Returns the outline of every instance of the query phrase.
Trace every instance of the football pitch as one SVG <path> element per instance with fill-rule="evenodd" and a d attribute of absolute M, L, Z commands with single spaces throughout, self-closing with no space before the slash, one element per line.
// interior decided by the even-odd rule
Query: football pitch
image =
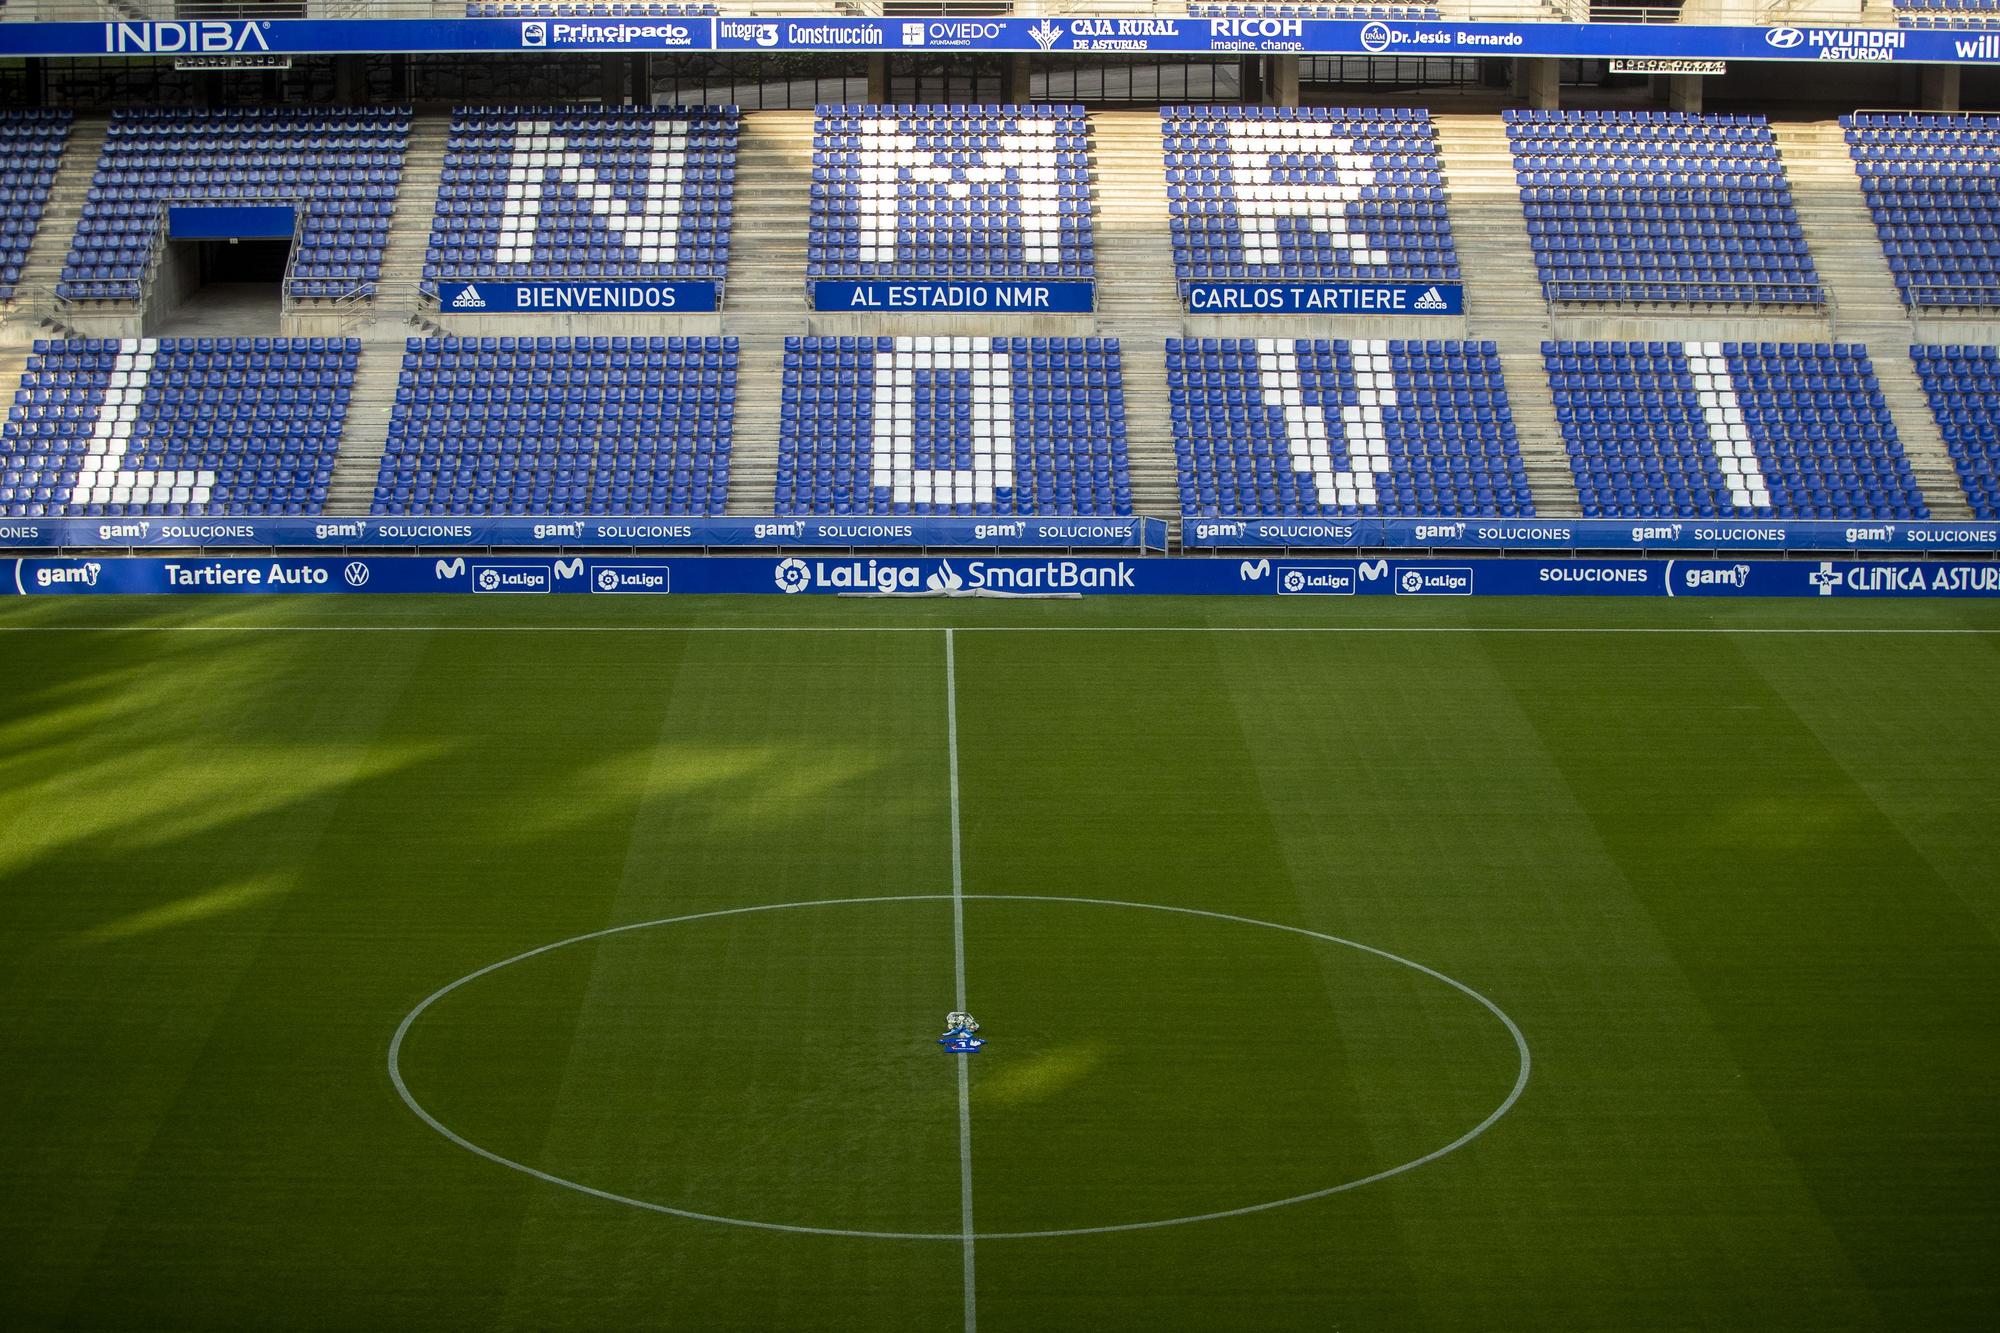
<path fill-rule="evenodd" d="M 930 601 L 100 597 L 0 605 L 0 1328 L 1399 1329 L 1991 1328 L 2000 1279 L 2000 609 L 1968 603 Z M 936 1041 L 951 1008 L 976 1014 L 986 1049 L 953 1056 Z"/>

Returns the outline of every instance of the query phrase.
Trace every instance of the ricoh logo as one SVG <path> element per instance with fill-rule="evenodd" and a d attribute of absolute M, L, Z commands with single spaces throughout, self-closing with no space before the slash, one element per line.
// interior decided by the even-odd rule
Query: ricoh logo
<path fill-rule="evenodd" d="M 150 523 L 143 522 L 116 524 L 101 524 L 98 528 L 99 539 L 105 541 L 130 540 L 145 540 L 149 535 Z"/>
<path fill-rule="evenodd" d="M 80 585 L 95 589 L 102 569 L 101 564 L 93 561 L 71 566 L 38 568 L 34 580 L 37 587 L 43 588 Z"/>
<path fill-rule="evenodd" d="M 584 534 L 584 522 L 579 521 L 564 523 L 537 523 L 532 526 L 532 538 L 536 541 L 580 539 Z"/>
<path fill-rule="evenodd" d="M 805 525 L 801 522 L 760 522 L 753 525 L 753 536 L 755 540 L 762 541 L 775 539 L 800 538 L 804 535 Z"/>
<path fill-rule="evenodd" d="M 362 521 L 349 522 L 321 523 L 314 526 L 314 538 L 319 541 L 342 540 L 359 540 L 366 536 L 366 523 Z"/>
<path fill-rule="evenodd" d="M 223 53 L 270 50 L 267 38 L 268 22 L 179 21 L 111 23 L 104 24 L 105 52 L 115 54 Z"/>
<path fill-rule="evenodd" d="M 1217 38 L 1238 39 L 1295 39 L 1303 37 L 1303 21 L 1295 18 L 1222 17 L 1210 19 L 1212 35 Z M 1374 23 L 1363 29 L 1362 39 L 1364 46 L 1370 41 L 1369 31 L 1374 28 L 1382 33 L 1381 46 L 1370 46 L 1369 50 L 1380 50 L 1388 45 L 1387 28 L 1378 23 Z"/>

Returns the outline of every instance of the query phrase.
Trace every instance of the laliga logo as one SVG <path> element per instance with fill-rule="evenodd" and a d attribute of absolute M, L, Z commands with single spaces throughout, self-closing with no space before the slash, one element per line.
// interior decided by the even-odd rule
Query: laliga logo
<path fill-rule="evenodd" d="M 597 576 L 597 585 L 601 591 L 610 592 L 616 591 L 618 586 L 618 577 L 615 571 L 608 569 L 602 569 Z"/>
<path fill-rule="evenodd" d="M 363 561 L 350 561 L 343 567 L 343 578 L 349 587 L 358 589 L 366 585 L 370 576 L 369 568 Z"/>
<path fill-rule="evenodd" d="M 483 590 L 491 591 L 497 589 L 500 585 L 500 575 L 496 570 L 489 568 L 480 571 L 478 575 L 478 585 Z"/>
<path fill-rule="evenodd" d="M 1394 42 L 1394 34 L 1388 26 L 1380 22 L 1370 22 L 1363 27 L 1359 35 L 1360 43 L 1366 51 L 1378 53 L 1387 49 Z"/>
<path fill-rule="evenodd" d="M 1305 578 L 1303 572 L 1296 570 L 1289 570 L 1284 576 L 1284 585 L 1287 591 L 1297 592 L 1305 587 Z"/>
<path fill-rule="evenodd" d="M 774 574 L 776 585 L 781 592 L 788 594 L 796 594 L 804 591 L 810 583 L 810 573 L 804 561 L 794 557 L 781 560 L 775 569 Z"/>
<path fill-rule="evenodd" d="M 1042 51 L 1049 51 L 1060 38 L 1062 31 L 1045 18 L 1041 22 L 1029 29 L 1029 35 L 1035 40 Z"/>
<path fill-rule="evenodd" d="M 1765 39 L 1770 46 L 1777 49 L 1790 49 L 1800 46 L 1804 40 L 1804 32 L 1794 27 L 1778 27 L 1767 31 Z"/>
<path fill-rule="evenodd" d="M 1413 593 L 1420 592 L 1423 588 L 1423 577 L 1420 571 L 1412 569 L 1403 572 L 1400 579 L 1402 590 L 1407 593 Z"/>

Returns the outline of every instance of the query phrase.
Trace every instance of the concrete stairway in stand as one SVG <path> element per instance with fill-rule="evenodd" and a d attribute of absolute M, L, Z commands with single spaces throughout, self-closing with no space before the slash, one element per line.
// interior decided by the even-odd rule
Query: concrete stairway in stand
<path fill-rule="evenodd" d="M 54 289 L 61 276 L 102 149 L 108 123 L 105 117 L 75 117 L 50 189 L 51 193 L 24 261 L 15 297 L 5 312 L 6 341 L 65 336 L 65 331 L 55 322 Z"/>
<path fill-rule="evenodd" d="M 366 339 L 386 341 L 424 334 L 412 321 L 421 308 L 422 270 L 434 222 L 450 123 L 448 113 L 418 113 L 412 118 L 396 200 L 375 293 L 364 324 L 353 332 Z"/>
<path fill-rule="evenodd" d="M 1832 120 L 1773 125 L 1813 262 L 1832 294 L 1835 336 L 1839 341 L 1865 343 L 1901 443 L 1934 519 L 1969 519 L 1972 513 L 1909 355 L 1913 334 L 1909 315 L 1894 284 L 1841 127 Z M 1971 320 L 1959 341 L 1980 341 L 1992 333 L 1990 321 Z"/>
<path fill-rule="evenodd" d="M 1467 337 L 1496 343 L 1525 469 L 1539 516 L 1576 516 L 1582 510 L 1557 419 L 1540 344 L 1553 336 L 1526 226 L 1511 152 L 1500 117 L 1489 115 L 1435 115 L 1434 119 L 1449 197 L 1453 233 L 1464 281 Z"/>
<path fill-rule="evenodd" d="M 324 511 L 336 515 L 364 515 L 369 513 L 390 424 L 405 346 L 401 343 L 384 341 L 363 344 Z"/>
<path fill-rule="evenodd" d="M 1135 514 L 1168 518 L 1174 526 L 1181 509 L 1165 365 L 1165 340 L 1183 333 L 1183 313 L 1177 290 L 1166 192 L 1160 117 L 1156 111 L 1099 111 L 1090 115 L 1093 172 L 1098 334 L 1120 340 L 1129 468 Z"/>

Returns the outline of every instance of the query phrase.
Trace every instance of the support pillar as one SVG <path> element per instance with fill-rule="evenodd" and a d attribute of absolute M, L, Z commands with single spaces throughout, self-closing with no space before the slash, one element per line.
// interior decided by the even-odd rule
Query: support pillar
<path fill-rule="evenodd" d="M 1269 58 L 1269 97 L 1272 105 L 1286 107 L 1299 106 L 1300 61 L 1297 55 L 1277 55 Z"/>
<path fill-rule="evenodd" d="M 1703 78 L 1699 76 L 1674 75 L 1669 78 L 1669 107 L 1672 111 L 1699 114 L 1703 109 Z"/>
<path fill-rule="evenodd" d="M 1031 58 L 1027 55 L 1018 53 L 1001 57 L 1003 61 L 1001 74 L 1002 100 L 1007 103 L 1025 103 L 1031 99 Z"/>
<path fill-rule="evenodd" d="M 1519 59 L 1514 62 L 1514 91 L 1531 109 L 1553 110 L 1559 107 L 1559 66 L 1557 61 L 1550 59 Z"/>
<path fill-rule="evenodd" d="M 867 102 L 874 105 L 882 105 L 889 102 L 889 85 L 887 56 L 882 54 L 872 54 L 867 57 Z"/>
<path fill-rule="evenodd" d="M 599 99 L 606 106 L 624 105 L 627 85 L 628 73 L 625 56 L 617 54 L 606 54 L 600 58 Z"/>
<path fill-rule="evenodd" d="M 650 107 L 653 103 L 652 70 L 652 56 L 648 53 L 641 52 L 630 55 L 630 81 L 629 96 L 630 104 L 637 107 Z"/>
<path fill-rule="evenodd" d="M 1954 112 L 1960 110 L 1961 67 L 1956 65 L 1923 65 L 1920 74 L 1921 107 L 1926 110 Z"/>
<path fill-rule="evenodd" d="M 1246 104 L 1260 104 L 1263 100 L 1263 60 L 1255 57 L 1245 57 L 1239 63 L 1239 100 Z"/>
<path fill-rule="evenodd" d="M 342 106 L 361 106 L 367 103 L 367 84 L 366 61 L 364 57 L 351 55 L 335 57 L 334 72 L 337 103 Z M 42 62 L 29 62 L 31 67 Z"/>

